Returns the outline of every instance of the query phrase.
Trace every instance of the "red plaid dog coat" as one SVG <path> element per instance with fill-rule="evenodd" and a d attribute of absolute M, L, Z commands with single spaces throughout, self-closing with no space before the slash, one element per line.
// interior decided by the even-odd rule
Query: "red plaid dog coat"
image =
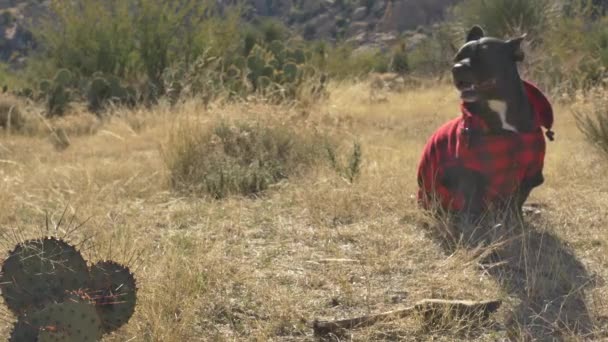
<path fill-rule="evenodd" d="M 481 173 L 489 182 L 482 200 L 485 206 L 489 204 L 512 196 L 523 181 L 536 177 L 542 172 L 546 148 L 541 126 L 547 128 L 547 137 L 552 140 L 553 109 L 550 103 L 543 93 L 531 83 L 524 81 L 524 87 L 535 114 L 535 131 L 528 133 L 517 133 L 501 135 L 491 135 L 477 134 L 473 136 L 471 132 L 483 132 L 488 129 L 484 122 L 466 110 L 463 103 L 461 107 L 462 115 L 446 123 L 433 134 L 425 146 L 418 168 L 418 182 L 419 186 L 418 199 L 423 208 L 430 209 L 433 199 L 446 210 L 455 211 L 462 211 L 464 207 L 464 194 L 454 193 L 438 181 L 442 179 L 446 168 L 458 166 Z"/>

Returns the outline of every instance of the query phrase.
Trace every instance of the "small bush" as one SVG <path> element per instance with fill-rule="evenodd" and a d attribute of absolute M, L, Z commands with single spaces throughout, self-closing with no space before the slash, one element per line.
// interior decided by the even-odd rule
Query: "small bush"
<path fill-rule="evenodd" d="M 170 183 L 175 190 L 193 194 L 208 194 L 217 199 L 224 198 L 231 195 L 256 195 L 283 179 L 298 174 L 322 158 L 323 150 L 322 140 L 315 135 L 302 133 L 283 126 L 267 126 L 261 123 L 250 123 L 243 121 L 233 123 L 221 122 L 211 127 L 205 126 L 200 123 L 185 122 L 179 125 L 171 134 L 163 154 L 170 173 Z"/>
<path fill-rule="evenodd" d="M 390 63 L 390 70 L 395 73 L 404 74 L 410 71 L 408 56 L 406 50 L 406 46 L 404 42 L 398 48 L 393 51 Z"/>
<path fill-rule="evenodd" d="M 21 130 L 24 125 L 25 121 L 24 117 L 20 109 L 20 104 L 16 100 L 4 97 L 0 97 L 0 128 L 4 128 L 8 131 L 17 131 Z"/>
<path fill-rule="evenodd" d="M 353 183 L 359 175 L 361 170 L 362 158 L 362 149 L 360 143 L 353 143 L 353 150 L 345 164 L 337 154 L 335 147 L 330 145 L 326 145 L 327 156 L 332 167 L 340 176 L 346 179 L 351 183 Z"/>
<path fill-rule="evenodd" d="M 606 90 L 600 90 L 601 97 L 597 98 L 592 110 L 589 114 L 585 114 L 579 111 L 574 111 L 577 126 L 591 144 L 600 150 L 604 155 L 608 157 L 608 100 L 603 95 Z"/>

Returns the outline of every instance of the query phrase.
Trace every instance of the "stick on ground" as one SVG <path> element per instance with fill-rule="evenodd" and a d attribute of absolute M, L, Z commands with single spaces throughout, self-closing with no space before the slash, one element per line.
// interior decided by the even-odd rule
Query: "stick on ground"
<path fill-rule="evenodd" d="M 347 319 L 331 321 L 323 321 L 315 320 L 313 324 L 314 335 L 322 336 L 334 333 L 338 333 L 346 329 L 354 329 L 369 326 L 381 321 L 387 321 L 405 317 L 413 313 L 418 312 L 422 314 L 428 320 L 434 320 L 443 317 L 449 317 L 455 319 L 479 318 L 486 319 L 501 306 L 502 302 L 498 300 L 482 301 L 448 300 L 434 299 L 425 299 L 410 307 L 377 314 L 368 315 Z"/>

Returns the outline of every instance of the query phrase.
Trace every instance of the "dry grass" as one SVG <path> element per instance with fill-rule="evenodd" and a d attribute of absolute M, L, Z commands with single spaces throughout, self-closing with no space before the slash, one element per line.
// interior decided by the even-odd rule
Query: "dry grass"
<path fill-rule="evenodd" d="M 205 107 L 192 101 L 174 109 L 162 107 L 152 112 L 124 112 L 87 134 L 71 134 L 69 148 L 58 150 L 48 141 L 48 134 L 0 135 L 0 228 L 10 237 L 0 243 L 6 251 L 15 240 L 38 235 L 47 212 L 55 223 L 65 208 L 75 223 L 87 222 L 69 237 L 73 242 L 88 241 L 82 245 L 87 258 L 111 257 L 134 268 L 140 289 L 138 308 L 130 323 L 106 341 L 314 341 L 310 324 L 314 318 L 339 318 L 400 308 L 424 298 L 501 299 L 506 302 L 491 324 L 479 327 L 471 324 L 425 328 L 416 317 L 356 331 L 350 337 L 353 341 L 384 340 L 495 340 L 509 336 L 518 340 L 551 332 L 558 338 L 584 339 L 582 333 L 574 331 L 575 322 L 593 322 L 592 330 L 601 332 L 608 313 L 608 286 L 597 280 L 607 276 L 608 264 L 608 188 L 604 174 L 606 164 L 587 144 L 575 125 L 569 105 L 556 105 L 556 141 L 549 144 L 545 185 L 534 192 L 530 201 L 544 208 L 539 217 L 529 217 L 527 238 L 511 243 L 517 247 L 502 252 L 513 260 L 512 266 L 480 270 L 484 250 L 463 247 L 448 253 L 425 227 L 429 221 L 415 206 L 415 169 L 426 137 L 445 120 L 458 114 L 457 94 L 448 86 L 439 85 L 387 96 L 387 102 L 373 104 L 368 102 L 368 89 L 363 83 L 334 85 L 327 103 L 305 109 L 272 107 L 255 103 Z M 342 138 L 346 152 L 359 140 L 364 150 L 360 176 L 351 184 L 329 167 L 319 166 L 302 177 L 293 177 L 277 184 L 257 199 L 232 197 L 222 200 L 186 197 L 171 191 L 170 176 L 160 152 L 178 120 L 192 117 L 211 126 L 223 118 L 278 120 L 299 129 L 319 130 Z M 12 317 L 6 313 L 1 334 L 8 334 Z M 583 300 L 591 317 L 587 319 L 581 311 Z M 337 262 L 330 259 L 351 259 L 355 262 Z M 586 105 L 583 97 L 574 105 Z"/>

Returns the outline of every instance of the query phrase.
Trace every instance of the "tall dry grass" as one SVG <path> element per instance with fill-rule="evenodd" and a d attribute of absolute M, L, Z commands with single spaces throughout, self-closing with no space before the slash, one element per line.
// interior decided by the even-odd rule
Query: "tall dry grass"
<path fill-rule="evenodd" d="M 105 340 L 109 341 L 314 341 L 310 324 L 314 318 L 339 318 L 400 308 L 423 298 L 502 299 L 505 304 L 490 324 L 426 327 L 415 317 L 356 331 L 350 337 L 353 341 L 404 340 L 485 340 L 539 338 L 550 333 L 556 338 L 580 340 L 591 337 L 575 330 L 576 322 L 592 323 L 591 331 L 602 333 L 608 312 L 608 286 L 597 280 L 607 276 L 608 256 L 607 216 L 608 192 L 604 172 L 606 164 L 577 131 L 571 108 L 588 105 L 585 96 L 570 104 L 556 103 L 556 141 L 548 144 L 544 186 L 534 191 L 529 201 L 542 211 L 527 218 L 527 238 L 515 243 L 520 249 L 494 250 L 507 256 L 514 266 L 509 268 L 485 263 L 486 249 L 460 248 L 448 252 L 426 227 L 433 223 L 415 207 L 416 165 L 427 136 L 442 122 L 458 114 L 458 96 L 450 86 L 433 84 L 399 93 L 387 93 L 385 103 L 371 103 L 365 83 L 332 84 L 330 98 L 322 104 L 301 108 L 276 107 L 254 102 L 240 104 L 207 106 L 194 102 L 149 111 L 121 112 L 88 134 L 67 133 L 71 145 L 61 151 L 48 141 L 48 133 L 0 135 L 0 228 L 5 237 L 1 244 L 6 252 L 16 240 L 38 235 L 48 213 L 52 228 L 65 208 L 73 226 L 83 223 L 68 239 L 80 244 L 85 256 L 128 262 L 136 274 L 140 290 L 137 310 L 130 323 Z M 360 143 L 364 151 L 358 179 L 351 183 L 329 166 L 320 164 L 307 173 L 287 178 L 255 199 L 231 196 L 219 201 L 178 193 L 171 189 L 170 175 L 161 153 L 179 120 L 191 118 L 211 127 L 225 118 L 282 122 L 299 132 L 321 131 L 339 138 L 343 151 L 351 151 L 353 140 Z M 1 331 L 7 337 L 13 317 L 4 310 Z M 71 229 L 69 221 L 48 233 L 63 235 Z M 572 300 L 582 300 L 591 318 L 584 317 Z"/>

